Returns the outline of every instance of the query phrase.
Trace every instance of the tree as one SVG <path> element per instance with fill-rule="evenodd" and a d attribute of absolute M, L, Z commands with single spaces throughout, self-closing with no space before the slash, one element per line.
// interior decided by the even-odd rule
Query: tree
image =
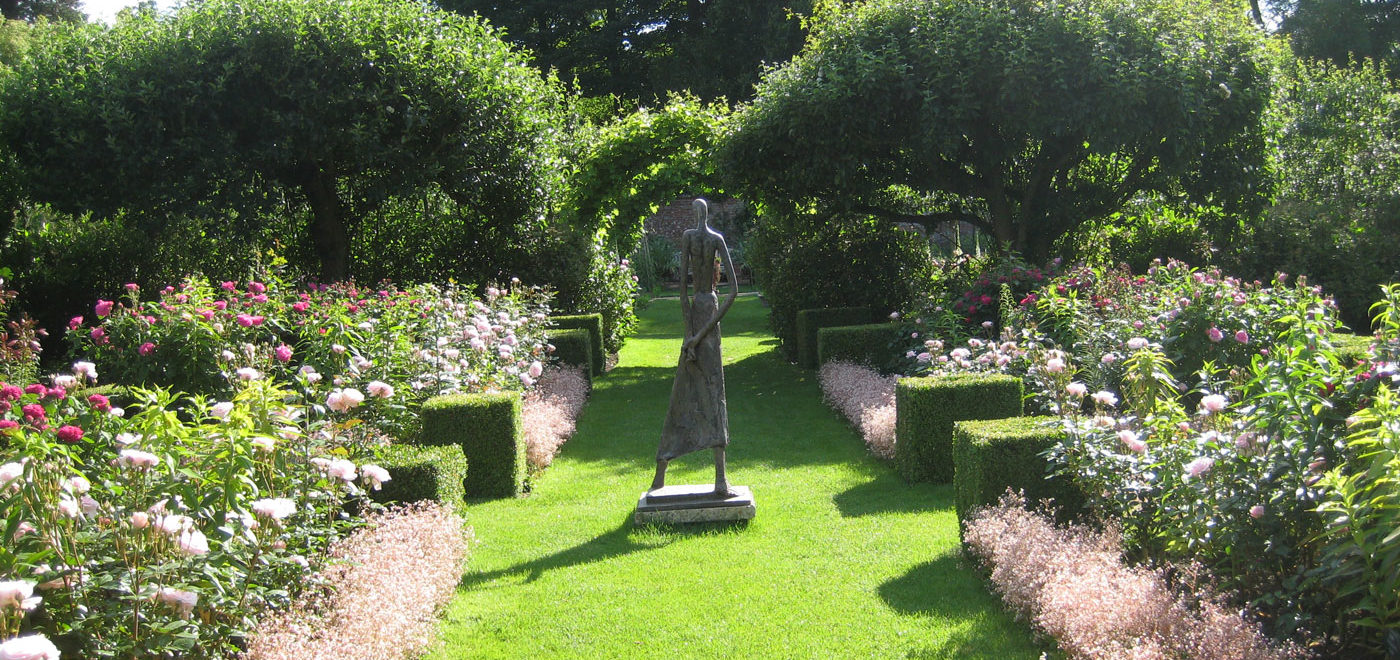
<path fill-rule="evenodd" d="M 0 15 L 6 20 L 16 20 L 33 21 L 43 18 L 57 21 L 78 22 L 86 20 L 86 16 L 79 8 L 82 0 L 0 0 Z"/>
<path fill-rule="evenodd" d="M 522 0 L 518 2 L 500 2 L 489 0 L 438 0 L 442 7 L 465 14 L 479 14 L 505 30 L 508 38 L 530 51 L 541 69 L 556 68 L 565 81 L 576 81 L 584 94 L 592 96 L 617 96 L 633 105 L 661 100 L 669 91 L 689 91 L 707 102 L 723 97 L 736 101 L 748 98 L 765 62 L 775 63 L 787 60 L 801 47 L 803 32 L 798 15 L 810 12 L 812 0 L 630 0 L 606 2 L 599 0 Z"/>
<path fill-rule="evenodd" d="M 948 220 L 968 221 L 1031 258 L 1043 258 L 1057 239 L 1083 221 L 1108 216 L 1137 194 L 1158 192 L 1241 212 L 1254 212 L 1266 202 L 1271 188 L 1262 173 L 1269 161 L 1263 115 L 1270 99 L 1270 64 L 1263 36 L 1251 26 L 1242 5 L 1194 0 L 1049 0 L 876 0 L 849 6 L 833 5 L 816 17 L 807 45 L 796 59 L 766 76 L 752 104 L 740 111 L 720 156 L 720 169 L 733 175 L 744 195 L 786 208 L 825 207 L 932 225 Z"/>
<path fill-rule="evenodd" d="M 1343 67 L 1353 60 L 1370 59 L 1387 64 L 1392 76 L 1400 72 L 1400 0 L 1275 0 L 1274 7 L 1282 16 L 1278 30 L 1290 36 L 1295 53 L 1302 56 L 1328 60 Z"/>
<path fill-rule="evenodd" d="M 503 230 L 539 224 L 557 187 L 562 108 L 559 91 L 479 21 L 433 10 L 407 0 L 206 0 L 164 18 L 140 11 L 107 30 L 95 26 L 61 27 L 36 42 L 27 61 L 0 84 L 0 142 L 13 150 L 28 198 L 68 212 L 106 216 L 124 209 L 152 219 L 229 214 L 244 222 L 304 209 L 323 277 L 342 280 L 350 270 L 350 227 L 392 199 L 438 189 L 485 226 Z"/>

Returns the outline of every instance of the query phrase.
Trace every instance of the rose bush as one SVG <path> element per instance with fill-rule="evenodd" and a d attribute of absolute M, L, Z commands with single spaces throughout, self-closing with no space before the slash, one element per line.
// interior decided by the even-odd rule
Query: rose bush
<path fill-rule="evenodd" d="M 321 403 L 330 387 L 301 373 L 285 384 L 259 374 L 234 382 L 229 400 L 173 394 L 163 389 L 135 389 L 128 411 L 117 407 L 103 394 L 90 392 L 98 370 L 92 363 L 82 363 L 48 383 L 0 384 L 0 496 L 4 500 L 0 555 L 0 634 L 4 644 L 35 644 L 46 639 L 70 657 L 152 657 L 190 654 L 233 654 L 261 612 L 287 604 L 331 541 L 359 523 L 351 513 L 370 505 L 359 497 L 388 477 L 380 467 L 355 464 L 359 458 L 344 432 L 354 423 Z M 23 594 L 12 607 L 4 593 Z"/>

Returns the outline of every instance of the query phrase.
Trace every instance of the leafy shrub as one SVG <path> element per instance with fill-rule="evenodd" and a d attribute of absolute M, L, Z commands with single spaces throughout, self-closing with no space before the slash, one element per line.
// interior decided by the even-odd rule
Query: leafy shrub
<path fill-rule="evenodd" d="M 847 217 L 788 217 L 771 214 L 763 216 L 751 231 L 748 244 L 750 260 L 758 282 L 772 311 L 771 324 L 788 359 L 797 358 L 796 314 L 804 309 L 857 306 L 870 306 L 878 318 L 909 306 L 931 278 L 931 263 L 927 244 L 912 235 L 875 220 Z"/>
<path fill-rule="evenodd" d="M 655 291 L 662 283 L 676 278 L 679 268 L 679 253 L 677 247 L 667 238 L 658 234 L 647 234 L 630 259 L 638 279 L 638 284 L 643 291 Z M 731 247 L 731 257 L 738 263 L 733 244 Z"/>
<path fill-rule="evenodd" d="M 607 352 L 617 352 L 636 329 L 635 305 L 637 292 L 637 278 L 632 274 L 630 261 L 621 259 L 602 242 L 581 235 L 538 248 L 524 263 L 520 272 L 527 273 L 532 283 L 548 285 L 558 290 L 552 306 L 559 314 L 601 314 L 603 318 L 603 346 Z"/>
<path fill-rule="evenodd" d="M 395 443 L 380 448 L 375 452 L 376 463 L 388 471 L 392 479 L 383 485 L 382 489 L 372 494 L 373 500 L 384 503 L 413 503 L 427 500 L 439 503 L 449 508 L 460 507 L 464 497 L 464 485 L 467 475 L 467 460 L 458 445 L 427 446 Z"/>
<path fill-rule="evenodd" d="M 2 515 L 6 532 L 0 539 L 0 574 L 42 594 L 38 616 L 20 617 L 4 614 L 0 640 L 25 632 L 42 634 L 72 657 L 152 657 L 193 654 L 222 655 L 234 653 L 262 612 L 285 605 L 320 559 L 327 544 L 357 524 L 347 513 L 347 500 L 375 487 L 388 477 L 377 467 L 352 463 L 356 456 L 341 435 L 352 425 L 313 403 L 326 391 L 303 381 L 297 390 L 261 377 L 240 382 L 230 400 L 218 402 L 200 397 L 183 398 L 163 390 L 134 390 L 137 412 L 128 415 L 103 396 L 80 389 L 95 377 L 92 363 L 80 363 L 50 384 L 0 385 L 0 476 L 7 499 Z"/>
<path fill-rule="evenodd" d="M 303 376 L 326 380 L 370 397 L 362 412 L 385 432 L 409 438 L 417 426 L 411 410 L 429 396 L 443 393 L 529 387 L 541 371 L 546 352 L 544 329 L 547 298 L 538 290 L 519 287 L 502 291 L 489 287 L 482 301 L 455 290 L 423 285 L 404 291 L 388 285 L 368 291 L 351 284 L 315 287 L 301 292 L 277 280 L 211 283 L 194 277 L 175 287 L 162 289 L 157 300 L 141 302 L 141 287 L 131 283 L 122 302 L 102 300 L 93 306 L 94 322 L 78 317 L 68 323 L 77 354 L 89 357 L 106 377 L 121 384 L 166 386 L 193 393 L 223 395 L 249 373 L 266 373 L 286 383 Z"/>
<path fill-rule="evenodd" d="M 1023 384 L 1019 378 L 992 374 L 961 374 L 951 376 L 899 379 L 896 388 L 896 413 L 897 417 L 895 467 L 906 480 L 948 483 L 953 480 L 953 428 L 956 421 L 982 419 L 996 419 L 1021 416 Z"/>
<path fill-rule="evenodd" d="M 526 452 L 521 419 L 521 396 L 517 391 L 437 396 L 424 403 L 421 410 L 422 432 L 419 442 L 426 445 L 459 445 L 467 458 L 467 479 L 465 487 L 467 497 L 512 497 L 522 493 L 526 471 Z"/>
<path fill-rule="evenodd" d="M 586 330 L 590 340 L 590 354 L 592 362 L 589 367 L 593 376 L 602 375 L 605 364 L 605 355 L 603 339 L 604 333 L 604 326 L 602 314 L 582 314 L 580 315 L 562 315 L 549 317 L 549 322 L 554 327 L 562 329 L 582 329 Z"/>
<path fill-rule="evenodd" d="M 1061 476 L 1051 480 L 1045 452 L 1062 440 L 1063 430 L 1057 427 L 1057 418 L 1049 416 L 1037 416 L 986 420 L 959 421 L 954 424 L 952 457 L 956 513 L 963 530 L 975 510 L 995 504 L 1008 491 L 1021 493 L 1028 500 L 1035 502 L 1052 498 L 1056 507 L 1065 515 L 1074 513 L 1083 499 L 1067 485 L 1067 479 Z"/>
<path fill-rule="evenodd" d="M 821 328 L 863 325 L 873 320 L 873 312 L 870 307 L 858 306 L 856 307 L 830 308 L 801 310 L 796 314 L 797 361 L 800 366 L 811 369 L 817 368 L 821 363 L 818 359 L 818 332 Z"/>
<path fill-rule="evenodd" d="M 0 329 L 0 380 L 14 382 L 31 382 L 36 379 L 42 346 L 39 339 L 48 334 L 35 321 L 22 313 L 17 314 L 12 311 L 13 304 L 19 293 L 5 289 L 4 277 L 0 277 L 0 321 L 4 327 Z"/>
<path fill-rule="evenodd" d="M 961 315 L 963 323 L 969 328 L 981 327 L 984 322 L 1001 323 L 1001 300 L 1004 295 L 1010 295 L 1012 300 L 1020 301 L 1043 283 L 1048 277 L 1052 277 L 1060 264 L 1058 259 L 1045 269 L 1032 266 L 1012 255 L 993 259 L 979 275 L 963 289 L 949 305 L 953 312 Z"/>

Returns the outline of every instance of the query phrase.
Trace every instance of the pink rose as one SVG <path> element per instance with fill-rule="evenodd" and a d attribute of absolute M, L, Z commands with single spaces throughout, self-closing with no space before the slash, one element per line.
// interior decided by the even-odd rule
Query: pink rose
<path fill-rule="evenodd" d="M 1249 341 L 1249 336 L 1245 330 L 1241 329 L 1235 333 L 1234 337 L 1236 341 L 1242 344 L 1247 344 Z"/>
<path fill-rule="evenodd" d="M 156 345 L 151 342 L 145 342 L 138 347 L 138 354 L 142 356 L 149 356 L 155 351 Z"/>
<path fill-rule="evenodd" d="M 82 325 L 84 321 L 84 317 L 79 315 L 71 318 L 67 326 L 69 330 L 74 330 Z"/>
<path fill-rule="evenodd" d="M 94 308 L 96 316 L 101 317 L 107 317 L 111 312 L 114 305 L 113 301 L 99 299 Z"/>
<path fill-rule="evenodd" d="M 1216 343 L 1220 342 L 1223 338 L 1223 332 L 1216 327 L 1212 326 L 1207 332 L 1207 335 L 1210 341 Z"/>
<path fill-rule="evenodd" d="M 57 430 L 56 435 L 60 441 L 70 444 L 74 444 L 84 437 L 84 431 L 79 427 L 71 425 L 64 425 Z"/>
<path fill-rule="evenodd" d="M 261 294 L 265 292 L 267 288 L 264 283 L 253 281 L 248 284 L 248 290 L 256 294 Z"/>
<path fill-rule="evenodd" d="M 292 357 L 293 353 L 292 349 L 288 346 L 284 344 L 279 344 L 274 351 L 274 356 L 279 362 L 288 363 Z"/>

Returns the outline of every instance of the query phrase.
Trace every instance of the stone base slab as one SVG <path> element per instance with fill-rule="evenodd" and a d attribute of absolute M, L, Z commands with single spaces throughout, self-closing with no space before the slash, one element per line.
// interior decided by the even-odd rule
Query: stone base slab
<path fill-rule="evenodd" d="M 679 524 L 705 522 L 749 520 L 755 516 L 756 508 L 753 496 L 749 488 L 744 486 L 731 486 L 733 493 L 730 497 L 717 497 L 713 491 L 713 485 L 699 486 L 688 485 L 684 486 L 671 486 L 643 493 L 639 499 L 634 517 L 636 524 L 657 523 Z"/>

